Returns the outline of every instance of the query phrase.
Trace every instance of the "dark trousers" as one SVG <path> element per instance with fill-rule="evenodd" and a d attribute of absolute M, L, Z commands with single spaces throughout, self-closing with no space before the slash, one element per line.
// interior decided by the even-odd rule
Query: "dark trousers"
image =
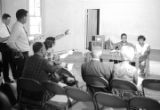
<path fill-rule="evenodd" d="M 10 48 L 4 43 L 0 43 L 0 51 L 2 54 L 2 61 L 3 59 L 2 66 L 3 76 L 5 81 L 9 80 L 9 64 L 11 68 L 13 74 L 16 74 L 15 71 L 16 73 L 16 70 L 14 62 L 12 58 L 12 52 Z"/>
<path fill-rule="evenodd" d="M 14 61 L 16 65 L 16 73 L 15 77 L 14 75 L 15 79 L 19 79 L 19 77 L 21 77 L 23 70 L 26 59 L 28 59 L 29 55 L 28 56 L 28 52 L 22 52 L 23 56 L 23 59 L 22 57 L 14 59 Z"/>

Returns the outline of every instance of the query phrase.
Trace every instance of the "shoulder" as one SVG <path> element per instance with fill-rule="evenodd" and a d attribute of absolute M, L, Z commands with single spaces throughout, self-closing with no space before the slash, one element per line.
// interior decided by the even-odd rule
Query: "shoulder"
<path fill-rule="evenodd" d="M 149 47 L 151 46 L 147 43 L 145 43 L 145 47 Z"/>
<path fill-rule="evenodd" d="M 87 63 L 83 63 L 81 66 L 81 68 L 87 67 L 86 66 L 88 62 Z"/>
<path fill-rule="evenodd" d="M 114 65 L 114 63 L 112 62 L 102 62 L 103 65 L 109 67 L 113 67 Z"/>
<path fill-rule="evenodd" d="M 5 26 L 5 24 L 4 23 L 0 23 L 0 29 L 4 28 Z"/>

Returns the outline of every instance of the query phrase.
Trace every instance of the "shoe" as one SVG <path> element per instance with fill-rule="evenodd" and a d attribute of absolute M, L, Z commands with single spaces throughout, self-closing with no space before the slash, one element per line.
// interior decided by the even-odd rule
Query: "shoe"
<path fill-rule="evenodd" d="M 10 79 L 8 79 L 4 81 L 6 82 L 4 83 L 14 83 L 14 81 Z"/>

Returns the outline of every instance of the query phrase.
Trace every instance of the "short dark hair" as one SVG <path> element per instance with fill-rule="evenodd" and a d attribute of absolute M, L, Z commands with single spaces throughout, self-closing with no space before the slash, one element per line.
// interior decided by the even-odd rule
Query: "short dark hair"
<path fill-rule="evenodd" d="M 21 20 L 23 17 L 27 16 L 28 11 L 24 9 L 20 9 L 16 12 L 16 16 L 17 20 Z"/>
<path fill-rule="evenodd" d="M 49 37 L 47 37 L 46 40 L 51 40 L 54 44 L 55 42 L 55 38 L 51 36 Z"/>
<path fill-rule="evenodd" d="M 122 36 L 127 36 L 127 34 L 126 33 L 122 33 L 121 36 L 122 39 Z"/>
<path fill-rule="evenodd" d="M 138 41 L 141 39 L 143 39 L 145 42 L 146 38 L 142 35 L 138 36 Z"/>
<path fill-rule="evenodd" d="M 6 19 L 11 17 L 9 14 L 5 13 L 2 15 L 2 19 Z"/>
<path fill-rule="evenodd" d="M 42 50 L 43 44 L 42 42 L 35 42 L 33 45 L 33 52 L 36 53 L 40 51 L 41 48 Z"/>
<path fill-rule="evenodd" d="M 44 44 L 46 49 L 47 51 L 47 49 L 52 47 L 53 45 L 54 43 L 55 45 L 55 38 L 53 37 L 47 37 L 45 40 Z"/>

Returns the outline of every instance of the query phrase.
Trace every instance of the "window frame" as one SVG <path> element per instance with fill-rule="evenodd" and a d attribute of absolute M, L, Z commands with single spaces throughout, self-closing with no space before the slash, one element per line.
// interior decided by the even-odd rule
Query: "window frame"
<path fill-rule="evenodd" d="M 28 16 L 28 24 L 29 36 L 42 35 L 42 31 L 43 33 L 42 28 L 42 17 L 43 19 L 42 14 L 42 0 L 38 0 L 40 1 L 40 16 L 32 15 L 31 15 L 29 11 Z M 32 17 L 40 17 L 41 21 L 40 28 L 39 26 L 40 30 L 40 33 L 35 34 L 31 34 L 31 33 L 30 29 L 32 25 L 30 23 L 30 18 Z M 28 9 L 30 12 L 30 2 L 29 4 L 30 0 L 28 0 Z M 35 0 L 34 1 L 35 3 Z M 35 9 L 34 8 L 34 10 L 35 10 Z"/>

